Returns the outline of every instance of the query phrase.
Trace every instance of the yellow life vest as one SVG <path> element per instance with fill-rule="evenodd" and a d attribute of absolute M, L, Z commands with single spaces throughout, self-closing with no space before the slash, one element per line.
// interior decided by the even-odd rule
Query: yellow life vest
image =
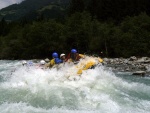
<path fill-rule="evenodd" d="M 52 59 L 50 62 L 50 66 L 54 66 L 55 64 L 55 59 Z"/>

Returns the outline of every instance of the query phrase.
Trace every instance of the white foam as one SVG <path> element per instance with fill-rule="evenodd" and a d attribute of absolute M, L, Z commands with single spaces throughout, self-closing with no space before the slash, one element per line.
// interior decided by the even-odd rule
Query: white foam
<path fill-rule="evenodd" d="M 79 76 L 74 77 L 77 70 L 72 64 L 66 64 L 61 68 L 59 70 L 55 68 L 45 70 L 37 68 L 33 66 L 29 68 L 23 67 L 15 61 L 15 65 L 19 65 L 15 72 L 13 72 L 11 76 L 8 80 L 1 83 L 0 86 L 0 94 L 4 93 L 0 97 L 0 102 L 7 102 L 0 105 L 0 108 L 4 113 L 13 111 L 19 113 L 24 112 L 28 113 L 29 112 L 43 113 L 56 112 L 61 113 L 68 112 L 74 113 L 81 112 L 97 113 L 101 112 L 106 113 L 127 113 L 134 112 L 138 113 L 142 112 L 148 113 L 149 111 L 150 100 L 148 100 L 150 96 L 150 86 L 140 83 L 134 82 L 130 83 L 120 78 L 115 76 L 115 75 L 112 71 L 108 71 L 106 67 L 101 66 L 94 68 L 96 69 L 91 69 L 84 71 L 80 78 Z M 147 100 L 142 96 L 140 94 L 147 96 Z M 73 79 L 68 79 L 68 76 L 73 77 Z M 73 72 L 73 76 L 71 75 Z"/>

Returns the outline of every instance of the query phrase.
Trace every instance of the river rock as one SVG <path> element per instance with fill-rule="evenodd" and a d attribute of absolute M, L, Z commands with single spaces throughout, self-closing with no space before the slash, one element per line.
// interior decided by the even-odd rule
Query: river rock
<path fill-rule="evenodd" d="M 39 62 L 39 59 L 32 59 L 32 62 L 37 63 Z"/>
<path fill-rule="evenodd" d="M 143 62 L 145 63 L 150 63 L 150 60 L 146 60 L 146 61 Z"/>
<path fill-rule="evenodd" d="M 129 58 L 129 61 L 133 61 L 138 59 L 134 56 L 133 56 Z"/>
<path fill-rule="evenodd" d="M 103 58 L 104 61 L 107 62 L 110 60 L 107 58 Z"/>
<path fill-rule="evenodd" d="M 144 71 L 137 71 L 132 74 L 133 75 L 138 75 L 143 76 L 147 73 Z"/>
<path fill-rule="evenodd" d="M 128 64 L 129 61 L 126 59 L 124 61 L 125 64 Z"/>
<path fill-rule="evenodd" d="M 45 60 L 45 62 L 49 62 L 50 61 L 47 57 Z"/>
<path fill-rule="evenodd" d="M 139 63 L 143 63 L 145 62 L 150 58 L 147 57 L 143 57 L 139 59 L 135 62 Z"/>

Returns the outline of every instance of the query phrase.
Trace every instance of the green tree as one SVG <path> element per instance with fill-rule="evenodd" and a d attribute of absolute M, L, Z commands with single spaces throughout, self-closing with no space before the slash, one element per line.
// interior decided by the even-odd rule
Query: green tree
<path fill-rule="evenodd" d="M 85 8 L 84 0 L 71 0 L 70 7 L 69 14 L 72 14 L 76 12 L 83 12 Z"/>
<path fill-rule="evenodd" d="M 72 15 L 72 16 L 67 19 L 66 25 L 67 27 L 65 28 L 67 28 L 66 32 L 67 30 L 66 37 L 66 42 L 70 44 L 70 48 L 72 47 L 76 47 L 78 49 L 83 51 L 87 51 L 89 47 L 88 48 L 89 44 L 89 39 L 91 35 L 91 18 L 90 14 L 86 12 L 80 13 L 79 12 Z"/>

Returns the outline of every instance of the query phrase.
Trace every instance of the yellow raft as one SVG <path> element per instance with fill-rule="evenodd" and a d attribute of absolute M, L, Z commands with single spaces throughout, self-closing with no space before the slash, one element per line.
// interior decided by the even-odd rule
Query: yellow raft
<path fill-rule="evenodd" d="M 79 62 L 76 67 L 78 69 L 77 74 L 80 75 L 81 75 L 84 70 L 90 69 L 94 67 L 99 64 L 102 64 L 103 60 L 103 59 L 96 57 L 88 57 L 84 59 Z"/>
<path fill-rule="evenodd" d="M 102 59 L 98 57 L 94 57 L 86 56 L 86 57 L 82 59 L 76 64 L 71 63 L 73 64 L 71 66 L 70 63 L 72 62 L 68 62 L 69 66 L 70 64 L 70 68 L 68 68 L 67 72 L 66 70 L 66 75 L 70 76 L 74 75 L 72 76 L 80 75 L 84 72 L 83 71 L 94 68 L 96 66 L 103 63 L 103 59 Z M 63 63 L 58 65 L 55 64 L 52 68 L 57 68 L 58 70 L 62 68 L 64 65 Z M 66 63 L 67 65 L 67 62 Z"/>

